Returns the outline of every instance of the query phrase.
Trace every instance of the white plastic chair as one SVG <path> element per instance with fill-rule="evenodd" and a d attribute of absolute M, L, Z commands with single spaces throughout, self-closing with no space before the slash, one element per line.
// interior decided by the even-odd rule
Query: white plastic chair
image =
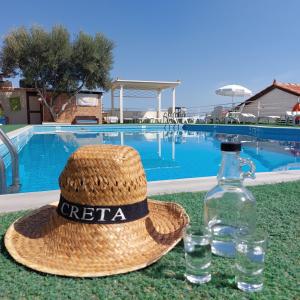
<path fill-rule="evenodd" d="M 238 124 L 247 122 L 256 123 L 257 119 L 257 118 L 254 114 L 246 113 L 243 112 L 245 105 L 245 103 L 241 104 L 243 105 L 240 105 L 238 110 L 236 111 L 231 111 L 226 114 L 225 118 L 225 122 L 226 124 L 230 122 L 229 121 L 232 123 L 234 122 L 238 123 Z"/>
<path fill-rule="evenodd" d="M 293 111 L 295 112 L 290 111 L 286 111 L 286 124 L 288 124 L 290 120 L 291 120 L 291 121 L 294 127 L 296 125 L 296 121 L 297 117 L 300 117 L 300 112 L 298 111 Z"/>

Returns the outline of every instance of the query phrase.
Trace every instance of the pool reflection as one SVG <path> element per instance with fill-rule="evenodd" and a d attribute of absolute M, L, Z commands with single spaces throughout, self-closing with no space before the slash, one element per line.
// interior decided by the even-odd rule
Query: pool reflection
<path fill-rule="evenodd" d="M 259 139 L 251 136 L 214 133 L 210 132 L 176 131 L 150 131 L 130 132 L 125 131 L 121 132 L 73 133 L 69 132 L 52 134 L 35 134 L 28 142 L 20 152 L 20 172 L 22 184 L 21 192 L 58 189 L 58 177 L 71 153 L 81 146 L 93 144 L 104 144 L 127 145 L 134 147 L 140 154 L 148 180 L 162 180 L 210 176 L 215 176 L 218 172 L 221 156 L 219 148 L 222 141 L 240 141 L 243 145 L 242 156 L 249 158 L 255 163 L 258 172 L 300 169 L 300 142 Z M 11 180 L 9 174 L 7 181 Z"/>

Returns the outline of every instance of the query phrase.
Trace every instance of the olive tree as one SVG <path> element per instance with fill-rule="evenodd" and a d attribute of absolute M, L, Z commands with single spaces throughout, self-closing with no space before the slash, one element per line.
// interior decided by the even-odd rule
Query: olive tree
<path fill-rule="evenodd" d="M 48 108 L 55 121 L 71 102 L 75 95 L 83 88 L 108 90 L 110 86 L 110 72 L 113 62 L 113 42 L 99 32 L 92 36 L 80 31 L 72 40 L 67 29 L 62 26 L 54 26 L 51 31 L 47 31 L 38 26 L 34 26 L 29 29 L 22 27 L 12 31 L 4 37 L 3 43 L 0 53 L 0 70 L 7 76 L 19 76 L 27 86 L 35 88 L 43 105 Z M 62 107 L 56 106 L 57 100 L 62 93 L 68 94 L 68 99 Z"/>

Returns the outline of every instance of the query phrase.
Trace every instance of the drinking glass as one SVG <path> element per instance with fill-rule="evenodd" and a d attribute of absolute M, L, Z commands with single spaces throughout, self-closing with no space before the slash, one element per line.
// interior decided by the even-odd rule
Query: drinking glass
<path fill-rule="evenodd" d="M 210 233 L 207 228 L 199 224 L 195 223 L 191 223 L 185 228 L 184 239 L 185 260 L 186 266 L 186 271 L 185 276 L 188 281 L 192 283 L 199 284 L 205 283 L 211 281 L 211 237 Z"/>
<path fill-rule="evenodd" d="M 240 229 L 235 235 L 236 258 L 235 263 L 236 277 L 235 277 L 238 289 L 248 292 L 252 292 L 259 291 L 263 289 L 263 275 L 265 258 L 267 246 L 267 235 L 261 230 L 257 229 L 252 232 L 244 229 Z"/>

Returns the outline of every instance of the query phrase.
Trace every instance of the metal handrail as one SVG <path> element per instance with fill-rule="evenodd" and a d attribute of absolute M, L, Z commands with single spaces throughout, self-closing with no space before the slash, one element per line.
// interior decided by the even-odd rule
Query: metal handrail
<path fill-rule="evenodd" d="M 18 192 L 20 187 L 19 170 L 19 160 L 18 153 L 16 148 L 11 141 L 8 136 L 4 133 L 2 129 L 0 129 L 0 137 L 4 144 L 6 145 L 11 156 L 12 172 L 12 183 L 10 187 L 9 188 L 9 192 L 13 193 Z M 1 170 L 1 165 L 0 168 Z"/>
<path fill-rule="evenodd" d="M 176 120 L 175 113 L 165 113 L 163 116 L 164 121 L 166 118 L 167 123 L 164 125 L 164 129 L 166 129 L 168 128 L 170 131 L 172 126 L 173 130 L 175 130 L 177 126 L 177 130 L 179 130 L 180 126 L 180 125 Z"/>
<path fill-rule="evenodd" d="M 0 181 L 1 179 L 0 186 L 0 194 L 4 194 L 7 193 L 6 179 L 5 166 L 3 158 L 0 157 Z"/>

